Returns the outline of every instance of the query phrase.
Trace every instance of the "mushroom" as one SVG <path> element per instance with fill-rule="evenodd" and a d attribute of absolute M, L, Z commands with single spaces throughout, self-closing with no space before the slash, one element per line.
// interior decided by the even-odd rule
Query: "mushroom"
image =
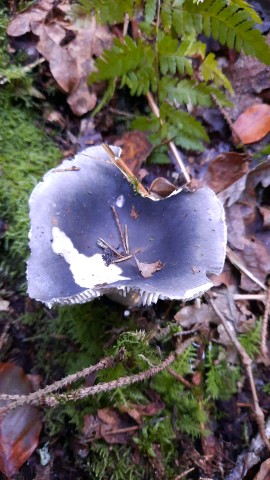
<path fill-rule="evenodd" d="M 223 208 L 213 191 L 204 187 L 192 193 L 187 189 L 174 192 L 167 198 L 158 200 L 138 194 L 136 187 L 129 182 L 109 158 L 102 146 L 90 147 L 76 155 L 73 160 L 64 160 L 60 166 L 48 172 L 33 191 L 29 200 L 31 225 L 30 236 L 31 255 L 28 261 L 27 275 L 28 279 L 28 292 L 30 296 L 49 305 L 83 303 L 105 294 L 120 294 L 124 296 L 131 292 L 138 292 L 142 304 L 150 304 L 160 299 L 192 299 L 209 289 L 213 285 L 208 275 L 221 273 L 225 257 L 226 231 Z M 116 147 L 110 147 L 116 157 L 120 157 L 121 150 Z"/>

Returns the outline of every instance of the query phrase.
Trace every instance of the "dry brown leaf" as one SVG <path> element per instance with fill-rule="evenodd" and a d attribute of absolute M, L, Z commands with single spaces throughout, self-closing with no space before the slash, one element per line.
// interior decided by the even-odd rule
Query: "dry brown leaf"
<path fill-rule="evenodd" d="M 269 480 L 270 478 L 270 458 L 268 458 L 262 463 L 259 471 L 255 477 L 254 476 L 254 480 Z"/>
<path fill-rule="evenodd" d="M 122 148 L 121 158 L 127 165 L 132 172 L 137 176 L 139 171 L 142 164 L 147 158 L 151 152 L 153 147 L 143 132 L 137 131 L 136 130 L 129 132 L 125 133 L 119 138 L 113 144 Z"/>
<path fill-rule="evenodd" d="M 159 397 L 156 401 L 149 403 L 145 405 L 139 405 L 135 404 L 123 405 L 121 409 L 122 412 L 126 413 L 132 418 L 139 424 L 142 424 L 143 420 L 143 416 L 152 416 L 156 414 L 161 412 L 164 408 L 165 406 L 163 402 L 162 402 Z"/>
<path fill-rule="evenodd" d="M 242 177 L 243 175 L 247 174 L 250 160 L 250 157 L 246 154 L 241 154 L 233 152 L 225 152 L 220 154 L 214 159 L 210 162 L 204 179 L 204 183 L 205 183 L 217 193 L 222 191 L 227 188 Z"/>
<path fill-rule="evenodd" d="M 39 411 L 36 407 L 26 405 L 18 407 L 4 415 L 0 419 L 0 471 L 8 477 L 13 476 L 20 468 L 30 456 L 37 446 L 42 425 L 40 418 Z M 0 366 L 0 393 L 19 394 L 29 394 L 33 389 L 29 378 L 20 367 L 9 363 L 2 363 Z M 0 406 L 4 406 L 8 403 L 1 400 Z"/>
<path fill-rule="evenodd" d="M 247 109 L 241 114 L 233 125 L 235 131 L 241 140 L 243 144 L 248 144 L 260 141 L 264 137 L 270 132 L 270 105 L 266 104 L 255 104 Z"/>
<path fill-rule="evenodd" d="M 38 51 L 48 61 L 51 72 L 56 81 L 63 91 L 69 94 L 68 102 L 74 114 L 81 116 L 94 108 L 96 104 L 96 94 L 90 91 L 87 84 L 87 80 L 94 67 L 94 57 L 100 56 L 104 48 L 110 48 L 112 36 L 107 27 L 98 25 L 94 17 L 88 18 L 82 23 L 78 24 L 72 23 L 66 15 L 71 6 L 63 0 L 56 7 L 51 0 L 42 0 L 19 14 L 12 20 L 8 28 L 8 35 L 17 37 L 28 32 L 34 33 L 38 38 L 36 47 Z"/>
<path fill-rule="evenodd" d="M 159 197 L 164 198 L 168 197 L 168 196 L 178 189 L 170 182 L 166 179 L 162 177 L 157 177 L 151 184 L 149 188 L 150 193 L 154 193 L 158 195 Z"/>
<path fill-rule="evenodd" d="M 164 268 L 165 264 L 163 263 L 159 260 L 155 262 L 151 263 L 146 263 L 138 261 L 136 257 L 134 257 L 138 268 L 143 278 L 150 278 L 155 272 L 159 271 Z"/>
<path fill-rule="evenodd" d="M 98 409 L 97 416 L 89 415 L 84 416 L 83 441 L 90 442 L 101 438 L 110 444 L 126 444 L 137 427 L 133 419 L 128 415 L 124 413 L 120 413 L 116 408 L 106 407 L 108 408 Z"/>

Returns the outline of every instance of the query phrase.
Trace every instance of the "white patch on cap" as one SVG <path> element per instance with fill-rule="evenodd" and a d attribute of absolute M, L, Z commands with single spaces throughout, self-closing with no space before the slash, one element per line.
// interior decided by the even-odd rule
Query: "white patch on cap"
<path fill-rule="evenodd" d="M 57 227 L 53 227 L 52 232 L 53 239 L 52 248 L 55 253 L 61 255 L 66 261 L 68 263 L 76 284 L 84 288 L 92 288 L 99 284 L 107 283 L 108 284 L 123 280 L 128 280 L 131 278 L 122 276 L 122 269 L 119 267 L 113 264 L 106 266 L 102 258 L 102 254 L 96 254 L 90 257 L 84 255 L 79 253 L 68 236 Z"/>
<path fill-rule="evenodd" d="M 118 208 L 122 208 L 125 202 L 125 199 L 124 194 L 123 196 L 122 194 L 118 196 L 115 203 L 116 203 L 116 205 Z"/>

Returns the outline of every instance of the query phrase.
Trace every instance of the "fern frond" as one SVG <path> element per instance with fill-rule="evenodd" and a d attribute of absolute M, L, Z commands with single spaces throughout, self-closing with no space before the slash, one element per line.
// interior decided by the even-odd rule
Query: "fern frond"
<path fill-rule="evenodd" d="M 211 36 L 222 44 L 226 44 L 230 49 L 234 48 L 238 51 L 243 50 L 245 54 L 254 56 L 266 64 L 270 64 L 270 47 L 268 46 L 264 37 L 259 30 L 255 29 L 256 23 L 251 16 L 251 13 L 243 5 L 242 9 L 237 3 L 228 5 L 227 0 L 206 0 L 202 3 L 194 4 L 192 0 L 187 0 L 179 7 L 175 6 L 173 13 L 172 23 L 178 34 L 182 36 L 194 29 L 197 34 L 203 33 L 207 36 Z"/>
<path fill-rule="evenodd" d="M 137 96 L 144 95 L 150 90 L 155 93 L 157 89 L 157 79 L 154 73 L 153 68 L 146 67 L 143 69 L 141 69 L 137 72 L 132 71 L 125 75 L 123 75 L 121 83 L 120 88 L 126 85 L 129 87 L 131 95 L 139 95 Z"/>
<path fill-rule="evenodd" d="M 173 0 L 163 0 L 162 4 L 161 5 L 161 11 L 160 15 L 162 24 L 165 31 L 170 31 L 172 24 L 172 4 Z"/>
<path fill-rule="evenodd" d="M 262 22 L 262 21 L 260 17 L 252 6 L 244 0 L 229 0 L 229 3 L 234 5 L 246 11 L 249 15 L 252 20 L 256 23 L 261 24 Z"/>
<path fill-rule="evenodd" d="M 189 113 L 177 110 L 169 104 L 163 103 L 160 108 L 160 116 L 163 123 L 160 130 L 161 138 L 173 140 L 178 145 L 187 150 L 197 150 L 201 151 L 204 150 L 204 146 L 202 142 L 210 140 L 203 126 L 193 117 Z"/>
<path fill-rule="evenodd" d="M 111 0 L 78 0 L 78 4 L 85 13 L 95 13 L 97 19 L 99 23 L 103 25 L 107 23 L 109 24 L 120 23 L 123 21 L 125 14 L 128 14 L 132 18 L 134 14 L 134 0 L 118 0 L 113 3 L 113 9 Z"/>
<path fill-rule="evenodd" d="M 211 88 L 204 83 L 196 84 L 196 82 L 192 80 L 185 79 L 178 82 L 176 78 L 163 77 L 160 82 L 160 99 L 163 100 L 167 99 L 171 102 L 176 102 L 180 104 L 187 104 L 208 106 L 208 107 L 212 105 Z"/>
<path fill-rule="evenodd" d="M 244 348 L 250 357 L 253 358 L 259 353 L 261 338 L 262 319 L 258 320 L 260 321 L 257 321 L 255 326 L 253 329 L 249 329 L 248 332 L 239 335 L 239 340 L 241 344 Z"/>
<path fill-rule="evenodd" d="M 155 0 L 146 0 L 145 3 L 145 21 L 149 23 L 152 23 L 155 17 L 157 6 L 157 1 Z"/>
<path fill-rule="evenodd" d="M 192 65 L 190 59 L 186 58 L 187 52 L 190 47 L 190 41 L 182 42 L 179 47 L 179 43 L 178 40 L 174 39 L 171 36 L 167 35 L 158 40 L 158 46 L 160 69 L 161 73 L 165 76 L 168 72 L 173 75 L 178 71 L 182 76 L 185 72 L 192 76 L 193 70 Z"/>
<path fill-rule="evenodd" d="M 89 78 L 90 84 L 104 80 L 108 80 L 125 75 L 129 72 L 136 72 L 136 69 L 143 68 L 141 69 L 149 68 L 153 69 L 154 59 L 154 52 L 150 45 L 139 39 L 137 43 L 127 36 L 123 42 L 119 39 L 115 38 L 112 48 L 109 50 L 104 50 L 102 56 L 97 59 L 96 64 L 98 71 L 91 74 Z"/>
<path fill-rule="evenodd" d="M 201 72 L 205 81 L 207 82 L 212 80 L 218 88 L 222 84 L 233 96 L 234 92 L 232 86 L 229 80 L 228 79 L 222 72 L 218 66 L 217 62 L 213 53 L 209 53 L 205 59 L 204 60 L 201 66 Z"/>

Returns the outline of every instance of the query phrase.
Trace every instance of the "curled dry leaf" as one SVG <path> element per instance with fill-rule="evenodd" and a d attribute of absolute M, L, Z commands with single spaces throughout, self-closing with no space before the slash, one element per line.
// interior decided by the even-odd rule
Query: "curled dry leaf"
<path fill-rule="evenodd" d="M 247 154 L 241 154 L 233 152 L 225 152 L 220 154 L 210 162 L 204 179 L 204 183 L 215 191 L 216 194 L 222 191 L 227 188 L 246 174 L 248 173 L 250 158 Z"/>
<path fill-rule="evenodd" d="M 145 162 L 152 150 L 152 144 L 148 140 L 144 133 L 139 131 L 134 130 L 134 131 L 124 133 L 123 135 L 114 142 L 114 144 L 122 149 L 121 158 L 126 164 L 133 173 L 137 176 L 139 172 L 141 166 L 143 162 Z"/>
<path fill-rule="evenodd" d="M 94 66 L 93 57 L 100 56 L 104 47 L 109 48 L 112 36 L 106 27 L 98 25 L 94 17 L 88 18 L 82 23 L 74 23 L 66 16 L 72 5 L 61 0 L 55 7 L 53 0 L 41 0 L 18 14 L 11 22 L 7 30 L 10 36 L 18 37 L 28 32 L 32 32 L 38 39 L 36 47 L 38 51 L 49 63 L 51 73 L 62 90 L 68 93 L 68 102 L 74 114 L 80 116 L 93 109 L 96 103 L 96 94 L 88 90 L 87 79 Z"/>
<path fill-rule="evenodd" d="M 30 456 L 37 446 L 42 425 L 40 418 L 39 411 L 36 407 L 25 405 L 17 408 L 0 417 L 0 471 L 8 477 L 13 476 L 20 468 Z M 28 376 L 24 373 L 23 369 L 10 363 L 0 363 L 0 393 L 15 394 L 29 394 L 33 390 L 31 382 Z M 6 405 L 7 401 L 0 401 L 0 407 Z"/>
<path fill-rule="evenodd" d="M 155 272 L 159 271 L 164 268 L 165 264 L 163 263 L 159 260 L 155 262 L 151 263 L 139 262 L 135 256 L 135 260 L 142 277 L 146 278 L 150 278 Z"/>
<path fill-rule="evenodd" d="M 235 131 L 238 136 L 241 140 L 243 144 L 248 144 L 260 141 L 263 138 L 270 132 L 270 105 L 266 104 L 255 104 L 247 109 L 241 114 L 233 125 Z"/>
<path fill-rule="evenodd" d="M 169 181 L 166 179 L 162 177 L 157 177 L 151 184 L 149 188 L 150 193 L 153 193 L 159 195 L 157 196 L 161 198 L 165 198 L 167 197 L 177 190 L 175 186 Z"/>

